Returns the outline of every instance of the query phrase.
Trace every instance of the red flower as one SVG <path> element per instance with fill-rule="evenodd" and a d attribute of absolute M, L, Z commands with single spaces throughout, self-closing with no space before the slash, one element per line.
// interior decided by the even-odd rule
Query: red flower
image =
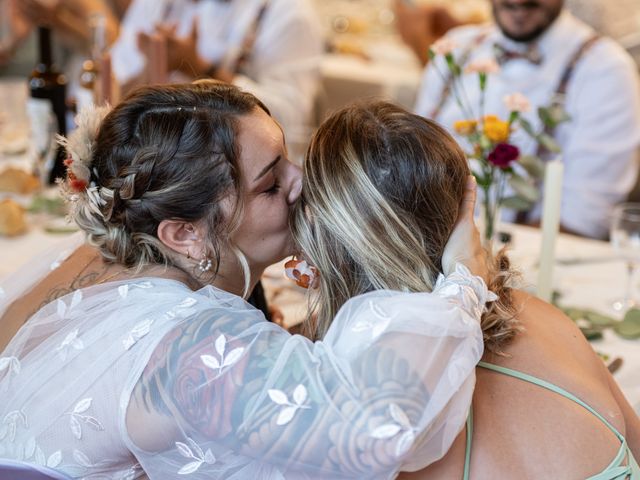
<path fill-rule="evenodd" d="M 495 148 L 488 156 L 488 161 L 492 164 L 500 168 L 506 168 L 510 166 L 510 164 L 518 158 L 520 154 L 518 147 L 510 144 L 504 143 L 499 143 Z"/>

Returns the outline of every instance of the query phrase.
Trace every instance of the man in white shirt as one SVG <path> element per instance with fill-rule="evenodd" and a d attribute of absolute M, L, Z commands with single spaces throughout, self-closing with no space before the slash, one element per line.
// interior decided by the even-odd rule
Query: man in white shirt
<path fill-rule="evenodd" d="M 489 77 L 485 111 L 506 118 L 508 114 L 502 98 L 509 93 L 520 92 L 529 98 L 534 108 L 525 117 L 540 131 L 542 127 L 535 111 L 538 106 L 548 106 L 559 91 L 564 89 L 564 108 L 572 119 L 556 128 L 554 136 L 561 147 L 565 168 L 561 212 L 561 222 L 563 230 L 602 239 L 608 234 L 609 215 L 614 205 L 624 200 L 633 186 L 637 176 L 636 154 L 640 143 L 640 89 L 635 65 L 626 52 L 613 41 L 604 37 L 593 39 L 595 32 L 564 9 L 562 0 L 491 0 L 496 25 L 464 26 L 450 31 L 447 36 L 461 46 L 455 53 L 458 57 L 468 50 L 468 61 L 496 57 L 496 45 L 506 53 L 499 73 Z M 445 80 L 432 64 L 426 68 L 415 112 L 435 119 L 451 131 L 454 121 L 464 119 L 453 97 L 446 96 Z M 462 77 L 471 106 L 477 106 L 480 93 L 476 74 Z M 516 132 L 512 138 L 523 154 L 536 154 L 536 144 L 523 132 Z M 540 204 L 528 213 L 527 222 L 536 224 L 540 218 Z M 515 212 L 505 212 L 505 220 L 515 220 Z M 561 79 L 568 73 L 568 78 L 563 88 Z M 574 58 L 578 58 L 573 69 L 569 68 Z"/>
<path fill-rule="evenodd" d="M 113 71 L 120 84 L 130 83 L 145 71 L 146 58 L 139 49 L 139 39 L 159 31 L 165 35 L 172 35 L 168 42 L 168 65 L 171 70 L 180 70 L 183 79 L 207 77 L 228 81 L 254 94 L 264 102 L 283 126 L 289 140 L 307 123 L 310 117 L 319 80 L 319 64 L 323 48 L 323 41 L 317 17 L 309 0 L 133 0 L 122 22 L 120 36 L 112 50 Z"/>

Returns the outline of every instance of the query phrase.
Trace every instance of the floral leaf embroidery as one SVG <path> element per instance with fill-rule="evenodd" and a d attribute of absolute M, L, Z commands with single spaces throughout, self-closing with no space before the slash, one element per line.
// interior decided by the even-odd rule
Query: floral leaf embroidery
<path fill-rule="evenodd" d="M 285 425 L 292 420 L 296 412 L 300 409 L 308 409 L 312 407 L 303 404 L 307 398 L 307 390 L 305 386 L 300 384 L 294 389 L 293 399 L 295 403 L 291 403 L 287 395 L 283 391 L 275 389 L 269 389 L 267 393 L 272 401 L 277 404 L 285 407 L 280 411 L 276 420 L 276 424 L 280 426 Z"/>
<path fill-rule="evenodd" d="M 204 458 L 204 453 L 200 447 L 192 438 L 188 437 L 187 436 L 187 441 L 188 443 L 191 447 L 193 451 L 196 458 L 200 459 Z"/>
<path fill-rule="evenodd" d="M 72 296 L 71 302 L 68 307 L 62 299 L 58 299 L 56 303 L 56 307 L 58 316 L 62 319 L 64 319 L 69 311 L 70 311 L 79 304 L 82 300 L 82 290 L 76 290 Z"/>
<path fill-rule="evenodd" d="M 35 458 L 35 462 L 40 465 L 45 466 L 46 466 L 46 458 L 44 453 L 39 446 L 36 449 Z"/>
<path fill-rule="evenodd" d="M 383 424 L 372 431 L 370 434 L 373 438 L 380 439 L 387 439 L 392 437 L 398 434 L 401 429 L 400 425 L 394 424 Z"/>
<path fill-rule="evenodd" d="M 178 474 L 183 475 L 190 474 L 198 470 L 202 464 L 215 464 L 216 459 L 210 449 L 207 449 L 206 453 L 204 453 L 199 445 L 191 438 L 187 437 L 187 441 L 189 445 L 181 442 L 174 442 L 181 456 L 195 460 L 186 464 L 178 472 Z"/>
<path fill-rule="evenodd" d="M 74 408 L 73 413 L 83 413 L 90 408 L 92 402 L 92 398 L 86 398 L 79 401 Z"/>
<path fill-rule="evenodd" d="M 229 353 L 225 359 L 224 359 L 222 367 L 230 366 L 231 365 L 238 361 L 244 351 L 244 347 L 239 347 L 229 352 Z"/>
<path fill-rule="evenodd" d="M 88 415 L 83 415 L 91 406 L 93 398 L 89 397 L 79 401 L 71 412 L 65 413 L 70 416 L 70 428 L 75 438 L 80 440 L 82 437 L 82 430 L 81 421 L 98 431 L 103 431 L 104 427 L 99 420 L 92 416 Z"/>
<path fill-rule="evenodd" d="M 390 318 L 388 314 L 378 305 L 375 302 L 371 301 L 369 303 L 371 311 L 372 311 L 374 315 L 383 320 L 387 320 Z"/>
<path fill-rule="evenodd" d="M 268 394 L 272 401 L 279 405 L 285 405 L 289 404 L 287 395 L 283 392 L 279 390 L 274 389 L 270 389 L 269 391 L 268 389 Z"/>
<path fill-rule="evenodd" d="M 191 307 L 197 303 L 197 299 L 190 297 L 186 297 L 181 303 L 176 306 L 179 308 L 187 308 Z"/>
<path fill-rule="evenodd" d="M 119 294 L 122 299 L 126 299 L 128 295 L 129 287 L 127 284 L 123 284 L 125 285 L 120 285 L 117 290 Z"/>
<path fill-rule="evenodd" d="M 193 457 L 193 453 L 190 448 L 190 447 L 185 444 L 181 442 L 175 442 L 175 444 L 178 449 L 179 453 L 183 456 L 188 458 L 192 458 Z"/>
<path fill-rule="evenodd" d="M 6 414 L 4 418 L 2 423 L 6 426 L 6 430 L 3 428 L 3 433 L 0 437 L 0 439 L 5 438 L 7 435 L 12 443 L 15 439 L 18 425 L 20 422 L 24 428 L 28 428 L 27 417 L 25 413 L 20 410 L 15 410 Z"/>
<path fill-rule="evenodd" d="M 124 473 L 121 480 L 134 480 L 136 479 L 138 475 L 138 471 L 142 469 L 139 463 L 138 463 L 132 466 L 126 471 Z"/>
<path fill-rule="evenodd" d="M 76 439 L 81 439 L 82 435 L 82 429 L 79 421 L 73 416 L 71 416 L 70 419 L 70 428 L 73 434 Z"/>
<path fill-rule="evenodd" d="M 13 356 L 9 357 L 0 357 L 0 372 L 7 369 L 10 377 L 12 374 L 16 375 L 20 373 L 21 367 L 20 362 L 17 357 Z"/>
<path fill-rule="evenodd" d="M 192 297 L 186 297 L 185 299 L 172 309 L 165 313 L 166 318 L 171 319 L 178 317 L 184 318 L 191 314 L 195 310 L 191 308 L 197 303 L 196 299 Z"/>
<path fill-rule="evenodd" d="M 183 475 L 190 474 L 198 470 L 202 464 L 204 462 L 195 461 L 187 464 L 182 467 L 178 472 L 178 474 Z"/>
<path fill-rule="evenodd" d="M 82 452 L 80 450 L 74 449 L 73 454 L 73 456 L 77 463 L 84 467 L 89 468 L 93 466 L 92 463 L 88 457 Z"/>
<path fill-rule="evenodd" d="M 224 353 L 226 345 L 226 338 L 223 333 L 216 339 L 215 344 L 215 348 L 218 353 L 220 357 L 224 357 Z"/>
<path fill-rule="evenodd" d="M 82 300 L 83 295 L 81 290 L 76 290 L 73 295 L 69 309 L 70 310 L 76 307 Z"/>
<path fill-rule="evenodd" d="M 60 450 L 58 450 L 48 457 L 46 464 L 47 467 L 54 468 L 58 466 L 61 462 L 62 458 L 62 454 Z"/>
<path fill-rule="evenodd" d="M 408 452 L 412 446 L 415 440 L 415 430 L 412 426 L 406 413 L 396 404 L 392 403 L 389 407 L 390 415 L 397 423 L 389 423 L 379 426 L 370 432 L 370 436 L 374 438 L 383 440 L 392 438 L 402 431 L 404 432 L 397 442 L 395 448 L 395 453 L 398 458 Z"/>
<path fill-rule="evenodd" d="M 125 349 L 128 350 L 134 345 L 142 338 L 149 333 L 154 320 L 148 319 L 142 321 L 135 325 L 129 333 L 127 337 L 123 342 Z"/>
<path fill-rule="evenodd" d="M 393 419 L 397 422 L 404 428 L 411 428 L 410 422 L 404 411 L 395 403 L 392 403 L 389 407 L 390 413 Z"/>
<path fill-rule="evenodd" d="M 78 338 L 77 339 L 79 330 L 76 328 L 69 333 L 62 342 L 56 349 L 63 361 L 66 361 L 68 354 L 69 348 L 80 350 L 84 349 L 84 344 L 82 340 Z"/>
<path fill-rule="evenodd" d="M 296 404 L 300 405 L 304 403 L 307 397 L 307 391 L 303 384 L 299 384 L 296 388 L 293 393 L 293 398 Z"/>
<path fill-rule="evenodd" d="M 220 369 L 221 367 L 218 360 L 214 357 L 210 355 L 202 355 L 200 358 L 207 367 L 214 369 Z"/>
<path fill-rule="evenodd" d="M 413 430 L 409 430 L 402 434 L 402 435 L 398 441 L 396 448 L 396 456 L 399 457 L 407 453 L 413 444 L 415 440 L 415 435 Z"/>
<path fill-rule="evenodd" d="M 201 359 L 206 366 L 212 369 L 218 369 L 220 374 L 224 367 L 230 366 L 237 362 L 241 357 L 244 351 L 244 347 L 239 347 L 234 349 L 225 357 L 224 353 L 225 353 L 227 341 L 225 336 L 221 333 L 216 339 L 214 343 L 215 349 L 220 356 L 220 360 L 211 355 L 201 355 Z"/>

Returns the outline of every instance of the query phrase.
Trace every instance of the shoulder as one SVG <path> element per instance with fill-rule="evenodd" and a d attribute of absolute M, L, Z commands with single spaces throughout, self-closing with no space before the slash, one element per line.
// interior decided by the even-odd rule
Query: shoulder
<path fill-rule="evenodd" d="M 590 378 L 589 383 L 595 381 L 603 384 L 601 360 L 595 355 L 592 347 L 587 341 L 575 322 L 557 307 L 523 291 L 515 290 L 513 296 L 519 322 L 524 329 L 506 349 L 506 353 L 512 356 L 510 363 L 516 368 L 553 381 L 555 377 L 559 382 L 568 381 L 573 373 L 578 372 L 585 374 L 585 379 Z"/>

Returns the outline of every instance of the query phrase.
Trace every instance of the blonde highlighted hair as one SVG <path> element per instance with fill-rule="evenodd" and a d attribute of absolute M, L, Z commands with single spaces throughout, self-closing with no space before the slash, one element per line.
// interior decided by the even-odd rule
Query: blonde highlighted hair
<path fill-rule="evenodd" d="M 322 338 L 342 305 L 351 297 L 375 289 L 387 289 L 410 292 L 431 291 L 441 267 L 441 256 L 455 223 L 469 170 L 465 155 L 450 135 L 437 124 L 385 102 L 371 102 L 351 106 L 336 112 L 323 123 L 311 141 L 304 165 L 302 200 L 293 212 L 292 229 L 300 248 L 321 273 L 315 313 L 307 323 L 307 333 L 314 338 Z M 487 349 L 496 351 L 513 337 L 518 329 L 508 286 L 511 274 L 507 257 L 501 252 L 495 259 L 489 287 L 501 296 L 483 317 L 482 324 Z"/>

